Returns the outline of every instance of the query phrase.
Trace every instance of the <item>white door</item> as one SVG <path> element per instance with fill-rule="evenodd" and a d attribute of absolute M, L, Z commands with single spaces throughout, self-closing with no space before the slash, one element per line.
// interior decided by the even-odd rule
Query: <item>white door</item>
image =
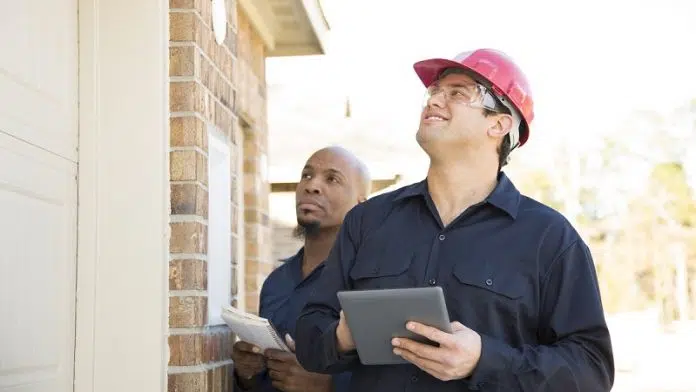
<path fill-rule="evenodd" d="M 73 390 L 77 211 L 77 153 L 78 39 L 77 0 L 0 0 L 0 102 L 0 392 L 64 392 Z"/>

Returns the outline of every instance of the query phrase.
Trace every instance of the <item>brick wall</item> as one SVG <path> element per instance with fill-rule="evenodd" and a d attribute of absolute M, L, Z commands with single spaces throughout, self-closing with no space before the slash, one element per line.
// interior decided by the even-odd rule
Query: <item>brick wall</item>
<path fill-rule="evenodd" d="M 258 309 L 258 299 L 261 286 L 265 278 L 273 269 L 271 250 L 272 246 L 272 235 L 268 215 L 270 186 L 267 176 L 267 151 L 268 141 L 266 109 L 266 97 L 264 48 L 260 38 L 253 30 L 243 13 L 239 13 L 238 22 L 238 58 L 236 70 L 238 83 L 237 108 L 243 140 L 244 216 L 245 248 L 245 280 L 246 310 L 256 313 Z"/>
<path fill-rule="evenodd" d="M 208 325 L 207 231 L 208 227 L 208 127 L 213 126 L 226 137 L 231 152 L 232 192 L 232 250 L 230 258 L 231 299 L 244 294 L 249 309 L 256 310 L 258 290 L 269 269 L 261 266 L 270 255 L 270 232 L 267 215 L 268 184 L 264 177 L 265 153 L 267 143 L 263 44 L 238 9 L 234 0 L 227 0 L 229 20 L 227 37 L 223 45 L 216 44 L 212 29 L 212 0 L 170 0 L 170 138 L 171 224 L 169 283 L 169 347 L 168 392 L 229 391 L 228 373 L 231 362 L 231 348 L 233 337 L 224 325 Z M 239 263 L 244 263 L 249 273 L 243 288 L 236 285 Z M 236 224 L 241 213 L 245 218 L 245 224 Z"/>
<path fill-rule="evenodd" d="M 304 245 L 304 241 L 295 237 L 293 234 L 295 227 L 282 222 L 272 221 L 273 250 L 272 248 L 274 261 L 275 261 L 287 258 L 293 255 Z"/>

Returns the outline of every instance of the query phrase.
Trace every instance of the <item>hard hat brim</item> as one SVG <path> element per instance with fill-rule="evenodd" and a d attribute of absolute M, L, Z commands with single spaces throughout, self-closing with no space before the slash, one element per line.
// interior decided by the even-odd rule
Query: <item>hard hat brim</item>
<path fill-rule="evenodd" d="M 458 62 L 449 59 L 437 58 L 431 58 L 433 59 L 428 59 L 417 62 L 413 65 L 414 70 L 424 85 L 427 87 L 437 80 L 442 71 L 449 68 L 458 68 L 469 72 L 480 77 L 477 72 Z"/>

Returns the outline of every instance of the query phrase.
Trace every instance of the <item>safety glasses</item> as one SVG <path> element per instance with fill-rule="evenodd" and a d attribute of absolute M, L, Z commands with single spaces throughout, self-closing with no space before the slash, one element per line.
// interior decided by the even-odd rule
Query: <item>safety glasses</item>
<path fill-rule="evenodd" d="M 466 105 L 472 107 L 487 109 L 497 113 L 507 113 L 507 109 L 486 87 L 478 83 L 463 83 L 444 85 L 437 83 L 433 83 L 426 91 L 423 103 L 423 107 L 429 104 L 430 100 L 442 93 L 447 103 Z"/>

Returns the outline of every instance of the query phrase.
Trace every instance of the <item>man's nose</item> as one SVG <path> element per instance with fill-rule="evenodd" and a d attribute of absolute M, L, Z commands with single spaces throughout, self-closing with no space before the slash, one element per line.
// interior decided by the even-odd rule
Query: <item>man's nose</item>
<path fill-rule="evenodd" d="M 305 192 L 312 194 L 321 194 L 321 189 L 318 183 L 316 178 L 312 178 L 314 179 L 310 180 L 305 189 Z"/>
<path fill-rule="evenodd" d="M 433 107 L 444 108 L 446 104 L 446 94 L 445 92 L 441 90 L 429 96 L 427 103 L 428 107 Z"/>

